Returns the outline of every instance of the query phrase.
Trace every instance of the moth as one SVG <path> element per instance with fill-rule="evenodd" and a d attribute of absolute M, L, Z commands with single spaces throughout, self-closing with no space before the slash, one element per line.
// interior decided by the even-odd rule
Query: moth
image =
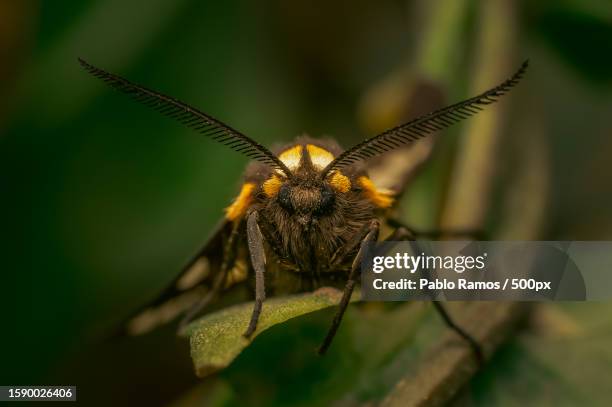
<path fill-rule="evenodd" d="M 270 150 L 239 131 L 186 103 L 134 83 L 94 66 L 79 58 L 79 62 L 86 71 L 139 102 L 191 128 L 195 131 L 251 159 L 238 195 L 226 209 L 224 217 L 211 237 L 162 293 L 127 320 L 124 327 L 125 334 L 135 335 L 145 333 L 184 314 L 180 326 L 184 326 L 228 290 L 237 285 L 246 285 L 253 292 L 254 304 L 250 321 L 245 327 L 244 336 L 249 338 L 254 333 L 267 295 L 276 294 L 280 287 L 289 292 L 303 292 L 326 286 L 343 288 L 343 295 L 330 328 L 319 350 L 322 354 L 328 349 L 341 322 L 360 273 L 360 264 L 367 244 L 378 241 L 382 226 L 393 228 L 386 240 L 414 240 L 417 234 L 389 215 L 402 188 L 389 189 L 377 184 L 373 175 L 382 161 L 389 163 L 406 176 L 401 166 L 413 166 L 427 157 L 428 146 L 423 139 L 473 115 L 497 100 L 519 82 L 527 68 L 527 61 L 508 79 L 497 86 L 478 95 L 424 115 L 360 142 L 344 151 L 334 140 L 320 140 L 304 136 L 278 149 Z M 444 321 L 467 341 L 480 354 L 477 342 L 453 322 L 441 303 L 433 302 Z M 425 152 L 413 154 L 421 146 Z"/>

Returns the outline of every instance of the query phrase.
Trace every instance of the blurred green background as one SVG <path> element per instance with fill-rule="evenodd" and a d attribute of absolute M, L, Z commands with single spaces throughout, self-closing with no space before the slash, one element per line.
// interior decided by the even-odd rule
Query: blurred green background
<path fill-rule="evenodd" d="M 202 243 L 237 190 L 245 159 L 108 89 L 81 70 L 77 57 L 196 106 L 267 145 L 286 142 L 305 132 L 314 136 L 332 135 L 346 146 L 406 119 L 419 108 L 420 84 L 426 84 L 448 103 L 498 84 L 529 57 L 532 66 L 523 84 L 489 116 L 495 125 L 473 123 L 444 133 L 432 159 L 407 196 L 401 217 L 419 227 L 453 224 L 464 203 L 455 200 L 458 179 L 469 177 L 456 166 L 467 165 L 476 137 L 497 140 L 489 152 L 497 170 L 471 198 L 486 203 L 479 220 L 495 238 L 567 240 L 611 239 L 612 233 L 612 164 L 612 3 L 604 0 L 520 1 L 501 0 L 385 1 L 278 1 L 114 0 L 60 1 L 6 0 L 0 1 L 0 180 L 3 221 L 2 307 L 4 318 L 0 351 L 0 384 L 78 384 L 80 401 L 102 405 L 142 402 L 152 405 L 178 400 L 198 382 L 191 369 L 187 343 L 174 338 L 172 327 L 156 335 L 110 345 L 98 343 L 101 334 L 165 285 Z M 322 363 L 309 353 L 322 333 L 315 322 L 329 320 L 329 310 L 276 329 L 226 373 L 206 381 L 186 404 L 280 404 L 290 403 L 350 405 L 380 399 L 384 389 L 368 389 L 372 374 L 382 380 L 379 364 L 368 365 L 355 353 L 339 351 Z M 612 374 L 612 352 L 602 343 L 612 339 L 612 316 L 609 304 L 567 304 L 550 307 L 558 326 L 576 324 L 587 338 L 570 336 L 558 351 L 577 355 L 575 367 L 595 377 Z M 471 403 L 519 405 L 486 392 L 507 393 L 528 370 L 534 393 L 552 397 L 558 384 L 540 378 L 527 354 L 534 349 L 555 349 L 538 342 L 538 320 L 504 350 L 489 370 L 477 378 Z M 612 397 L 602 384 L 586 396 L 578 389 L 565 402 L 609 403 Z M 541 370 L 570 389 L 576 384 L 554 362 L 554 353 Z M 441 328 L 435 317 L 425 316 L 414 331 L 431 332 Z M 348 327 L 339 342 L 350 341 Z M 243 388 L 249 398 L 236 399 Z M 349 324 L 360 324 L 354 315 Z"/>

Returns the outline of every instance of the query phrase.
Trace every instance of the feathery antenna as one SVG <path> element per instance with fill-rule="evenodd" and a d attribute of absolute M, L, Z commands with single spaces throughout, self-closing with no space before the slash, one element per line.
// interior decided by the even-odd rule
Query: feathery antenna
<path fill-rule="evenodd" d="M 90 73 L 112 87 L 126 94 L 135 100 L 155 110 L 168 117 L 175 119 L 190 128 L 252 159 L 262 162 L 282 171 L 288 177 L 293 176 L 287 166 L 266 148 L 247 136 L 216 119 L 176 99 L 135 84 L 123 78 L 96 67 L 78 57 L 79 63 Z"/>
<path fill-rule="evenodd" d="M 526 71 L 528 64 L 527 59 L 514 75 L 499 85 L 479 95 L 435 111 L 412 120 L 406 123 L 388 130 L 376 136 L 370 138 L 345 151 L 327 165 L 321 173 L 322 179 L 333 170 L 340 169 L 361 160 L 365 160 L 391 150 L 413 142 L 435 132 L 446 128 L 479 112 L 487 105 L 496 101 L 518 83 Z"/>

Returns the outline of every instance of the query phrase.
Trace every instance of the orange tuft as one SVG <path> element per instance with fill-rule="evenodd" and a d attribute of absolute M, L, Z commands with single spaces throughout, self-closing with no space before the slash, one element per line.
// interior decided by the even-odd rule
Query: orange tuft
<path fill-rule="evenodd" d="M 252 200 L 253 196 L 253 191 L 256 185 L 252 183 L 244 183 L 239 194 L 232 204 L 225 209 L 226 217 L 228 220 L 233 221 L 239 218 L 244 215 Z"/>
<path fill-rule="evenodd" d="M 339 171 L 333 171 L 329 179 L 329 182 L 332 187 L 339 192 L 346 193 L 351 189 L 351 183 L 348 177 L 344 175 Z"/>
<path fill-rule="evenodd" d="M 394 200 L 392 192 L 388 190 L 384 189 L 377 189 L 376 187 L 370 178 L 366 176 L 362 176 L 358 178 L 358 183 L 362 186 L 365 195 L 372 203 L 380 208 L 388 208 L 393 204 Z"/>
<path fill-rule="evenodd" d="M 269 179 L 264 182 L 262 186 L 263 191 L 267 197 L 272 197 L 276 195 L 282 185 L 282 181 L 281 180 L 278 176 L 274 175 L 272 175 Z"/>

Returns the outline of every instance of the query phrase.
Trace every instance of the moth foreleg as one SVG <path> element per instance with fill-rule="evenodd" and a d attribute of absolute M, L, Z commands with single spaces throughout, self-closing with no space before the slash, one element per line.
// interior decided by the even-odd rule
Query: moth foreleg
<path fill-rule="evenodd" d="M 466 341 L 472 349 L 475 356 L 479 363 L 483 363 L 483 353 L 480 344 L 468 333 L 455 322 L 441 302 L 437 301 L 432 301 L 434 307 L 447 326 L 454 331 Z M 417 252 L 419 251 L 418 244 L 415 240 L 415 237 L 419 235 L 405 226 L 400 226 L 385 240 L 390 241 L 411 241 L 413 249 Z"/>
<path fill-rule="evenodd" d="M 265 265 L 266 261 L 262 234 L 258 224 L 258 211 L 251 211 L 247 218 L 247 240 L 251 261 L 255 274 L 255 299 L 254 306 L 249 324 L 244 334 L 247 339 L 254 333 L 257 327 L 258 320 L 262 310 L 263 302 L 265 299 L 265 284 L 264 279 Z"/>
<path fill-rule="evenodd" d="M 475 339 L 458 325 L 454 321 L 449 314 L 441 302 L 437 301 L 432 301 L 435 308 L 447 326 L 450 328 L 463 338 L 470 346 L 476 358 L 479 363 L 483 363 L 484 359 L 483 352 L 481 346 L 476 339 Z"/>
<path fill-rule="evenodd" d="M 379 224 L 378 220 L 372 220 L 365 236 L 362 240 L 358 251 L 353 261 L 348 279 L 343 292 L 343 295 L 336 313 L 326 336 L 318 351 L 319 354 L 324 354 L 330 346 L 333 339 L 341 322 L 348 305 L 357 280 L 357 276 L 360 274 L 361 268 L 361 262 L 363 258 L 365 248 L 368 243 L 377 242 L 379 231 Z"/>

